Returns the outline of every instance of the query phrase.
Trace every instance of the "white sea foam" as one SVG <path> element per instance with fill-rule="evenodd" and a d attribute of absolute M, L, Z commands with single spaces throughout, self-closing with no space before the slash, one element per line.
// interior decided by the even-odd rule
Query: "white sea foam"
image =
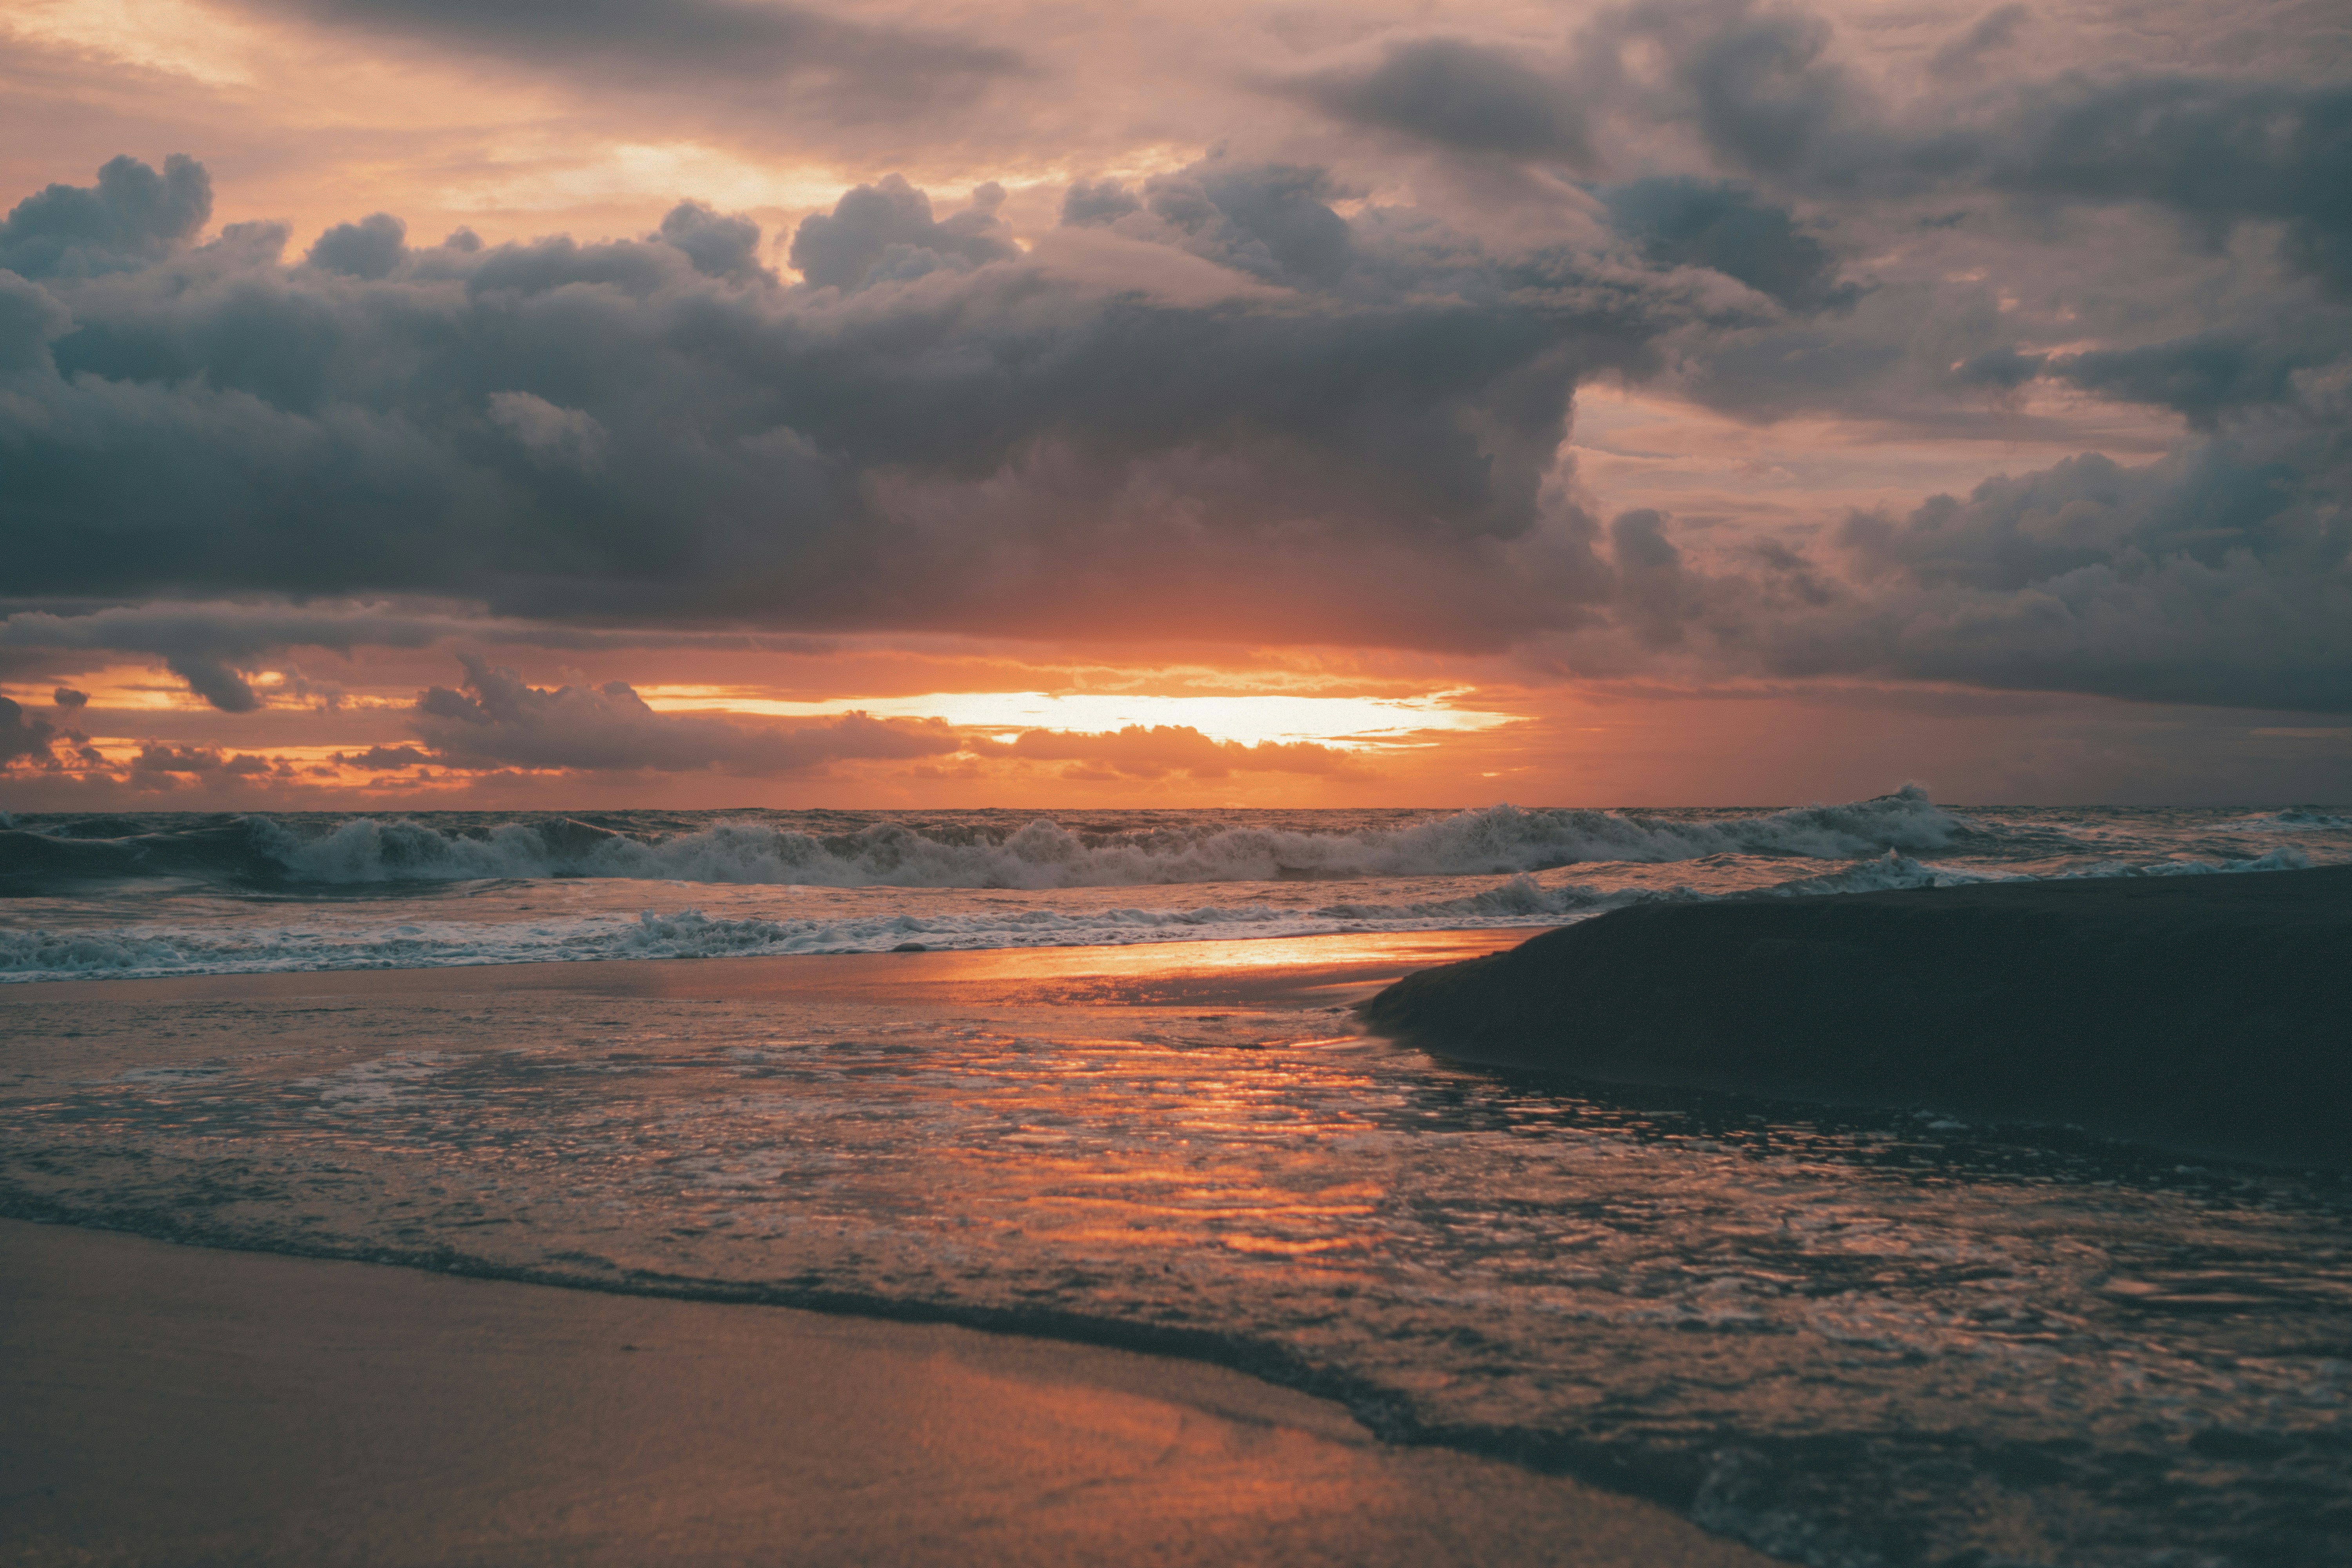
<path fill-rule="evenodd" d="M 255 921 L 218 918 L 183 924 L 156 920 L 98 931 L 0 928 L 0 982 L 220 973 L 459 966 L 513 963 L 884 952 L 909 942 L 944 950 L 1126 944 L 1363 931 L 1539 927 L 1576 921 L 1634 903 L 1720 898 L 1691 884 L 1606 886 L 1589 881 L 1545 881 L 1520 871 L 1495 879 L 1412 879 L 1374 884 L 1386 897 L 1320 900 L 1292 885 L 1207 889 L 1168 906 L 1109 901 L 1123 895 L 1077 890 L 1021 895 L 924 889 L 791 894 L 829 903 L 803 918 L 780 918 L 780 911 L 711 914 L 698 907 L 627 913 L 609 906 L 494 919 L 473 914 L 467 900 L 444 900 L 429 914 L 413 900 L 309 906 L 297 923 L 282 924 L 284 905 L 261 905 Z M 1828 873 L 1738 891 L 1797 897 L 2032 879 L 1928 863 L 1893 851 Z M 2311 865 L 2303 850 L 2287 845 L 2254 859 L 2111 865 L 2061 876 L 2162 876 L 2291 869 Z M 744 889 L 738 901 L 773 906 L 777 896 Z"/>
<path fill-rule="evenodd" d="M 1669 863 L 1725 854 L 1832 858 L 1944 848 L 1967 832 L 1967 824 L 1912 786 L 1866 801 L 1704 820 L 1592 810 L 1486 807 L 1391 828 L 1317 834 L 1271 826 L 1201 824 L 1110 835 L 1083 835 L 1042 818 L 1000 839 L 961 836 L 938 838 L 893 821 L 828 839 L 747 819 L 658 838 L 615 833 L 581 823 L 507 824 L 475 833 L 453 833 L 408 820 L 351 819 L 320 837 L 306 838 L 273 817 L 247 819 L 254 847 L 299 880 L 334 884 L 580 876 L 727 883 L 1039 889 L 1332 878 L 1510 874 L 1588 863 Z"/>
<path fill-rule="evenodd" d="M 2274 812 L 2238 819 L 2228 826 L 2241 831 L 2271 832 L 2325 832 L 2352 829 L 2352 818 L 2303 807 L 2292 807 Z"/>

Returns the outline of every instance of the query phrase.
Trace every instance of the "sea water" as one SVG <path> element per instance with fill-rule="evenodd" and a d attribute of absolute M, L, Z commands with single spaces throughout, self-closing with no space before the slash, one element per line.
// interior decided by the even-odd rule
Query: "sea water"
<path fill-rule="evenodd" d="M 2352 858 L 2352 821 L 2324 811 L 1952 811 L 1914 795 L 1791 812 L 1343 814 L 831 817 L 746 814 L 528 820 L 17 819 L 19 896 L 5 906 L 23 978 L 743 953 L 754 963 L 466 969 L 436 990 L 370 993 L 361 973 L 270 985 L 219 981 L 166 1000 L 144 987 L 22 987 L 0 1016 L 0 1212 L 200 1240 L 625 1289 L 923 1315 L 1206 1355 L 1346 1400 L 1384 1436 L 1494 1452 L 1645 1493 L 1777 1554 L 1814 1564 L 2323 1564 L 2352 1559 L 2352 1194 L 2341 1177 L 2182 1159 L 2068 1131 L 1580 1085 L 1457 1067 L 1362 1036 L 1323 983 L 1334 957 L 1413 945 L 1401 931 L 1552 924 L 1635 899 L 1827 891 L 1999 877 L 2242 874 Z M 793 953 L 1306 934 L 1141 950 L 824 960 Z"/>
<path fill-rule="evenodd" d="M 1996 878 L 2174 874 L 2284 868 L 2352 858 L 2352 818 L 2320 809 L 1946 809 L 1915 786 L 1870 801 L 1778 810 L 1178 811 L 1024 813 L 627 812 L 560 815 L 29 815 L 0 819 L 0 980 L 801 952 L 1109 944 L 1320 933 L 1555 925 L 1638 900 L 1771 891 L 1791 895 L 1933 886 Z"/>

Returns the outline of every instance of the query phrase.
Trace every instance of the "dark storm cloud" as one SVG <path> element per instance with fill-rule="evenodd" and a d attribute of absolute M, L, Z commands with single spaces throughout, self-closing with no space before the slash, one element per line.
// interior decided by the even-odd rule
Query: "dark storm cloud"
<path fill-rule="evenodd" d="M 2217 331 L 2128 349 L 2095 350 L 2040 362 L 2042 373 L 2118 400 L 2168 406 L 2183 415 L 2195 428 L 2214 430 L 2225 414 L 2297 401 L 2296 373 L 2340 359 L 2347 346 L 2345 334 L 2306 334 L 2293 340 L 2234 331 Z"/>
<path fill-rule="evenodd" d="M 1810 312 L 1851 306 L 1862 292 L 1857 285 L 1839 280 L 1839 259 L 1786 209 L 1761 200 L 1750 190 L 1730 183 L 1660 176 L 1633 182 L 1601 192 L 1614 226 L 1639 245 L 1647 259 L 1657 265 L 1704 267 L 1738 279 L 1795 311 Z"/>
<path fill-rule="evenodd" d="M 51 364 L 48 343 L 71 329 L 73 318 L 65 306 L 41 286 L 15 274 L 0 270 L 0 373 L 47 370 Z"/>
<path fill-rule="evenodd" d="M 1329 289 L 1346 279 L 1352 267 L 1377 260 L 1360 252 L 1355 231 L 1329 205 L 1343 195 L 1324 169 L 1294 165 L 1246 163 L 1214 155 L 1181 172 L 1150 177 L 1136 194 L 1111 181 L 1072 186 L 1063 204 L 1063 222 L 1073 227 L 1097 227 L 1150 243 L 1168 245 L 1273 284 L 1303 289 Z"/>
<path fill-rule="evenodd" d="M 1997 190 L 2033 197 L 2061 197 L 2098 204 L 2137 201 L 2154 204 L 2217 233 L 2248 221 L 2282 225 L 2285 256 L 2339 294 L 2352 293 L 2352 87 L 2320 88 L 2167 75 L 2103 83 L 2069 79 L 2018 91 L 2001 127 L 1955 145 Z"/>
<path fill-rule="evenodd" d="M 1505 50 L 1456 37 L 1391 42 L 1379 63 L 1363 71 L 1322 73 L 1295 85 L 1295 90 L 1333 115 L 1356 124 L 1402 132 L 1460 151 L 1584 164 L 1592 157 L 1585 120 L 1558 80 L 1535 70 Z"/>
<path fill-rule="evenodd" d="M 1685 127 L 1717 165 L 1829 205 L 1939 198 L 1979 192 L 2022 203 L 2144 204 L 2170 213 L 2216 237 L 2244 223 L 2278 225 L 2289 260 L 2340 294 L 2352 290 L 2352 88 L 2178 72 L 2075 72 L 1984 85 L 1964 80 L 1901 102 L 1882 99 L 1839 59 L 1831 22 L 1801 8 L 1737 0 L 1651 0 L 1601 13 L 1575 38 L 1570 58 L 1555 73 L 1537 74 L 1472 41 L 1443 44 L 1513 74 L 1485 99 L 1496 114 L 1532 125 L 1549 114 L 1590 128 L 1599 163 L 1609 158 L 1603 128 Z M 1441 114 L 1414 114 L 1406 65 L 1439 44 L 1397 44 L 1381 64 L 1291 86 L 1339 120 L 1366 121 L 1449 148 L 1473 144 Z M 1937 58 L 1947 68 L 2011 43 L 2028 18 L 2021 6 L 1990 11 Z M 1557 150 L 1496 134 L 1476 145 L 1538 162 Z M 1398 105 L 1373 116 L 1367 104 Z"/>
<path fill-rule="evenodd" d="M 701 622 L 1147 636 L 1235 634 L 1496 647 L 1522 629 L 1571 621 L 1607 587 L 1586 520 L 1556 486 L 1556 452 L 1580 379 L 1641 365 L 1655 335 L 1688 311 L 1681 292 L 1650 274 L 1555 252 L 1498 257 L 1426 221 L 1333 212 L 1339 195 L 1319 170 L 1213 159 L 1148 184 L 1111 231 L 1129 257 L 1205 258 L 1228 269 L 1206 299 L 1173 299 L 1019 254 L 993 220 L 994 190 L 943 218 L 903 182 L 863 188 L 802 226 L 793 251 L 812 282 L 788 289 L 742 267 L 757 231 L 692 205 L 646 240 L 405 249 L 385 277 L 279 261 L 270 235 L 238 233 L 131 274 L 54 286 L 0 411 L 11 590 L 26 595 L 413 594 L 486 600 L 495 613 L 638 626 Z M 236 665 L 234 647 L 148 640 L 141 647 Z"/>
<path fill-rule="evenodd" d="M 21 705 L 10 699 L 0 697 L 0 767 L 6 767 L 21 760 L 48 757 L 58 731 L 56 726 L 44 720 L 28 718 Z"/>
<path fill-rule="evenodd" d="M 973 205 L 942 221 L 935 221 L 929 196 L 894 174 L 876 185 L 861 185 L 841 196 L 831 214 L 812 215 L 799 225 L 790 247 L 790 261 L 810 285 L 853 290 L 871 282 L 909 281 L 945 267 L 961 270 L 1019 254 L 994 216 L 1005 193 L 993 184 L 975 192 Z"/>
<path fill-rule="evenodd" d="M 663 218 L 658 237 L 685 253 L 697 270 L 709 277 L 746 283 L 757 280 L 773 281 L 773 275 L 758 260 L 761 231 L 755 222 L 740 215 L 723 215 L 703 203 L 690 201 L 678 205 Z M 478 238 L 467 250 L 478 249 Z"/>
<path fill-rule="evenodd" d="M 474 654 L 461 654 L 466 675 L 461 689 L 433 687 L 419 698 L 412 728 L 446 761 L 467 766 L 493 765 L 599 771 L 717 772 L 760 776 L 814 771 L 837 759 L 897 760 L 955 752 L 962 742 L 937 721 L 877 720 L 861 712 L 792 725 L 745 722 L 708 713 L 657 713 L 623 681 L 589 687 L 535 688 Z"/>
<path fill-rule="evenodd" d="M 159 259 L 200 231 L 213 210 L 209 176 L 202 165 L 183 154 L 166 158 L 163 173 L 126 154 L 110 160 L 100 171 L 95 186 L 82 187 L 55 184 L 18 203 L 0 224 L 0 268 L 26 278 L 79 277 L 135 269 Z"/>
<path fill-rule="evenodd" d="M 77 689 L 61 686 L 57 688 L 53 695 L 53 702 L 58 708 L 71 710 L 85 707 L 89 700 L 89 693 Z"/>
<path fill-rule="evenodd" d="M 1224 778 L 1237 772 L 1272 772 L 1328 776 L 1361 774 L 1364 771 L 1359 760 L 1348 752 L 1311 742 L 1241 742 L 1213 741 L 1192 726 L 1129 726 L 1118 731 L 1096 733 L 1037 730 L 1024 732 L 1009 743 L 970 742 L 968 748 L 983 756 L 1037 761 L 1063 761 L 1076 764 L 1069 776 L 1157 779 L 1180 772 L 1196 779 Z"/>
<path fill-rule="evenodd" d="M 904 181 L 859 187 L 794 237 L 795 286 L 761 270 L 751 222 L 688 203 L 641 240 L 399 247 L 384 268 L 283 263 L 282 234 L 246 227 L 131 271 L 0 284 L 0 516 L 12 593 L 116 601 L 100 614 L 19 613 L 0 625 L 0 646 L 146 651 L 227 709 L 252 702 L 255 658 L 296 644 L 425 646 L 467 618 L 361 605 L 121 605 L 144 595 L 386 595 L 477 602 L 500 618 L 480 639 L 716 637 L 784 627 L 1350 643 L 1455 650 L 1562 644 L 1578 658 L 1706 660 L 1781 674 L 1863 674 L 2277 708 L 2347 706 L 2343 311 L 2308 280 L 2245 290 L 2198 332 L 2160 291 L 2115 307 L 2176 325 L 2158 342 L 2062 353 L 2019 338 L 1989 289 L 1952 321 L 1839 265 L 1869 212 L 1824 199 L 1841 148 L 1904 167 L 1850 132 L 1876 112 L 1797 24 L 1717 4 L 1658 22 L 1781 138 L 1738 175 L 1655 176 L 1600 188 L 1616 233 L 1516 249 L 1350 194 L 1321 168 L 1218 156 L 1131 186 L 1097 180 L 1066 193 L 1064 227 L 1014 247 L 989 188 L 946 216 Z M 1843 529 L 1832 541 L 1703 550 L 1656 512 L 1591 517 L 1558 455 L 1580 384 L 1671 368 L 1680 388 L 1752 419 L 1831 405 L 1878 418 L 1893 387 L 1945 410 L 2051 380 L 2179 410 L 2208 433 L 2145 471 L 2091 458 Z M 649 710 L 618 691 L 445 691 L 418 715 L 445 752 L 524 765 L 796 768 L 829 743 Z M 1992 189 L 1991 131 L 1978 125 L 1951 165 L 1909 167 L 1907 192 Z M 1192 769 L 1163 744 L 1097 742 L 1075 767 Z M 1818 117 L 1768 112 L 1796 82 L 1831 91 Z M 1623 90 L 1673 100 L 1676 67 Z"/>
<path fill-rule="evenodd" d="M 1830 22 L 1800 7 L 1742 0 L 1646 0 L 1598 14 L 1525 89 L 1586 127 L 1595 172 L 1667 170 L 1592 187 L 1613 226 L 1650 264 L 1719 271 L 1775 299 L 1792 320 L 1690 323 L 1660 346 L 1675 391 L 1736 417 L 1761 423 L 1813 412 L 1907 425 L 1923 435 L 1967 431 L 1995 407 L 2018 430 L 2032 382 L 2064 384 L 2105 399 L 2171 410 L 2207 435 L 2280 413 L 2317 421 L 2312 391 L 2343 375 L 2352 351 L 2352 87 L 2105 61 L 2095 70 L 2034 69 L 2014 48 L 2032 19 L 2018 5 L 1990 10 L 1948 41 L 1916 81 L 1853 68 Z M 1308 100 L 1354 123 L 1377 71 L 1313 77 Z M 1448 133 L 1389 116 L 1388 129 L 1452 148 Z"/>
<path fill-rule="evenodd" d="M 2007 48 L 2032 20 L 2032 8 L 2021 4 L 2009 4 L 1990 11 L 1937 51 L 1932 63 L 1936 70 L 1948 73 L 1967 69 L 1979 63 L 1983 57 Z"/>
<path fill-rule="evenodd" d="M 299 16 L 326 26 L 407 39 L 564 79 L 587 89 L 643 97 L 687 89 L 669 108 L 685 112 L 713 96 L 780 117 L 815 103 L 828 119 L 861 121 L 887 121 L 971 103 L 993 81 L 1025 70 L 1014 50 L 927 31 L 866 24 L 787 5 L 740 0 L 244 0 L 249 9 Z"/>
<path fill-rule="evenodd" d="M 406 224 L 392 215 L 379 212 L 361 220 L 335 225 L 323 232 L 306 255 L 311 265 L 361 279 L 377 279 L 389 276 L 406 256 Z"/>
<path fill-rule="evenodd" d="M 1616 525 L 1618 563 L 1626 574 L 1624 625 L 1652 648 L 1689 642 L 1779 676 L 1844 675 L 1948 681 L 2010 689 L 2084 692 L 2156 701 L 2337 712 L 2352 710 L 2352 520 L 2338 503 L 2352 483 L 2352 455 L 2341 435 L 2291 427 L 2195 445 L 2137 469 L 2089 454 L 2022 477 L 1989 479 L 1965 497 L 1937 496 L 1906 515 L 1856 514 L 1810 556 L 1785 548 L 1696 567 L 1663 540 L 1655 518 L 1632 513 Z"/>

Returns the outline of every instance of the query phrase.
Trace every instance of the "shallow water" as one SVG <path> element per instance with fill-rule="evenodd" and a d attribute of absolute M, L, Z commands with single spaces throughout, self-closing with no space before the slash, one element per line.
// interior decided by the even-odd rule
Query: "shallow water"
<path fill-rule="evenodd" d="M 1773 1552 L 1817 1563 L 2338 1563 L 2352 1555 L 2352 1191 L 2342 1179 L 2189 1164 L 2060 1131 L 1998 1131 L 1906 1113 L 1824 1115 L 1722 1097 L 1599 1089 L 1455 1068 L 1355 1034 L 1346 1005 L 1407 965 L 1496 945 L 1475 937 L 1352 937 L 1103 950 L 594 965 L 14 988 L 0 1004 L 0 1211 L 250 1247 L 392 1259 L 568 1283 L 927 1314 L 1207 1354 L 1346 1399 L 1388 1436 L 1493 1450 L 1644 1491 Z"/>
<path fill-rule="evenodd" d="M 1329 932 L 1541 927 L 1657 898 L 1871 890 L 2003 878 L 2172 874 L 2352 861 L 2352 812 L 2323 809 L 1948 809 L 1909 788 L 1874 800 L 1792 809 L 1167 812 L 1016 813 L 633 812 L 583 816 L 45 816 L 0 820 L 0 981 L 772 953 L 1144 943 Z"/>

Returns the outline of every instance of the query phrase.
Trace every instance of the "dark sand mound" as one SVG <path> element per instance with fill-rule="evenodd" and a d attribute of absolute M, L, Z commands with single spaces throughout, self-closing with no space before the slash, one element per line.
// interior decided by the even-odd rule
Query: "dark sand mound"
<path fill-rule="evenodd" d="M 1709 1089 L 1836 1103 L 1919 1104 L 1970 1117 L 2059 1121 L 2173 1147 L 2273 1162 L 2352 1167 L 2352 867 L 2291 872 L 2002 884 L 1853 895 L 1630 908 L 1536 937 L 1510 952 L 1412 973 L 1363 1005 L 1370 1027 L 1450 1058 L 1625 1082 Z"/>

